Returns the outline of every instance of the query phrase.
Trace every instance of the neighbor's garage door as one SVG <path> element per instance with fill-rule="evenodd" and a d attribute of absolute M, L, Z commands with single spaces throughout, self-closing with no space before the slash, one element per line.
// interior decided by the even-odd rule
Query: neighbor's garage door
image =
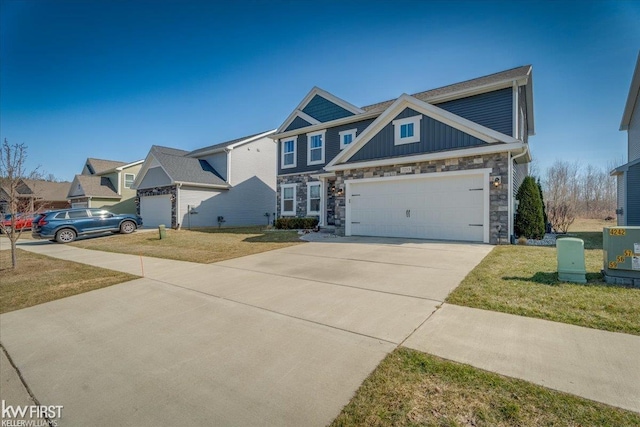
<path fill-rule="evenodd" d="M 161 224 L 164 224 L 167 228 L 171 227 L 171 204 L 170 195 L 162 195 L 158 196 L 144 196 L 140 198 L 140 213 L 143 220 L 143 227 L 156 227 Z"/>
<path fill-rule="evenodd" d="M 356 180 L 348 182 L 347 235 L 394 237 L 471 241 L 481 242 L 485 240 L 485 206 L 488 202 L 484 187 L 484 174 L 464 175 L 407 178 L 406 176 L 358 182 Z"/>

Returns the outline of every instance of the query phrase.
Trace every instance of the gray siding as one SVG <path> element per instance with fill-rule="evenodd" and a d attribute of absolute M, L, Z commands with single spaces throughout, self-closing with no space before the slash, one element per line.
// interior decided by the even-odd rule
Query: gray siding
<path fill-rule="evenodd" d="M 639 158 L 640 158 L 640 112 L 639 110 L 640 106 L 637 98 L 631 118 L 628 131 L 628 162 L 631 162 Z"/>
<path fill-rule="evenodd" d="M 512 88 L 509 87 L 504 89 L 463 98 L 436 104 L 440 108 L 489 128 L 510 136 L 513 136 L 513 123 L 512 119 L 513 109 L 513 101 Z"/>
<path fill-rule="evenodd" d="M 625 217 L 626 209 L 626 174 L 616 175 L 617 185 L 617 209 L 622 209 L 622 214 L 617 214 L 617 226 L 626 226 L 626 215 Z"/>
<path fill-rule="evenodd" d="M 309 126 L 312 124 L 299 117 L 296 117 L 291 123 L 285 130 L 286 131 L 284 132 Z"/>
<path fill-rule="evenodd" d="M 303 109 L 302 111 L 312 117 L 321 122 L 325 122 L 342 118 L 354 115 L 355 114 L 316 94 Z"/>
<path fill-rule="evenodd" d="M 517 193 L 524 179 L 528 174 L 528 163 L 518 164 L 514 162 L 513 167 L 513 190 L 514 200 Z M 514 212 L 515 215 L 515 209 Z"/>
<path fill-rule="evenodd" d="M 398 145 L 394 145 L 394 128 L 393 123 L 389 123 L 350 159 L 348 163 L 404 156 L 456 149 L 487 144 L 481 140 L 445 124 L 423 115 L 420 124 L 420 142 Z M 394 119 L 398 119 L 414 116 L 421 114 L 411 109 L 407 108 Z"/>
<path fill-rule="evenodd" d="M 227 161 L 228 163 L 228 154 L 225 152 L 222 152 L 204 157 L 200 157 L 199 159 L 204 160 L 213 168 L 222 179 L 228 182 L 227 172 L 228 168 Z"/>
<path fill-rule="evenodd" d="M 626 196 L 627 210 L 625 213 L 627 226 L 640 226 L 640 163 L 629 167 L 628 171 L 625 173 L 627 181 L 626 186 L 627 192 Z"/>
<path fill-rule="evenodd" d="M 145 189 L 158 187 L 170 185 L 171 181 L 169 177 L 165 174 L 164 170 L 160 167 L 152 167 L 154 168 L 149 168 L 138 188 L 141 189 Z"/>
<path fill-rule="evenodd" d="M 374 121 L 371 119 L 362 121 L 348 124 L 327 129 L 325 136 L 325 164 L 332 160 L 340 151 L 340 147 L 339 132 L 352 129 L 357 129 L 357 137 Z M 307 166 L 307 135 L 304 133 L 298 136 L 297 143 L 297 168 L 281 169 L 281 159 L 282 153 L 281 142 L 278 143 L 278 175 L 317 171 L 322 169 L 324 165 L 317 165 Z"/>

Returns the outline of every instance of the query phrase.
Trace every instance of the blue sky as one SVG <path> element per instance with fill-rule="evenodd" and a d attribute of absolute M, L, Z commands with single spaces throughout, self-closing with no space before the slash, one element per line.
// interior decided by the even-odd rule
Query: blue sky
<path fill-rule="evenodd" d="M 0 137 L 28 146 L 28 168 L 38 167 L 66 181 L 81 171 L 86 157 L 128 161 L 143 159 L 153 144 L 190 150 L 278 127 L 313 86 L 320 87 L 356 105 L 366 105 L 527 64 L 533 64 L 536 134 L 529 142 L 540 172 L 557 159 L 577 160 L 600 167 L 626 158 L 626 134 L 618 130 L 640 44 L 640 1 L 505 2 L 407 1 L 290 1 L 57 0 L 0 0 Z"/>

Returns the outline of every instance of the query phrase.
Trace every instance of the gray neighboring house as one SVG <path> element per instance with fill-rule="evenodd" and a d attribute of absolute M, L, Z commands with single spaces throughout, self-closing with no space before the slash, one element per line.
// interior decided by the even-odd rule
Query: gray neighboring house
<path fill-rule="evenodd" d="M 628 139 L 628 162 L 612 171 L 611 174 L 617 177 L 617 225 L 622 226 L 640 226 L 640 100 L 640 53 L 637 60 L 620 127 L 620 131 L 627 131 Z"/>
<path fill-rule="evenodd" d="M 469 241 L 491 243 L 506 242 L 512 236 L 516 206 L 514 195 L 528 171 L 528 164 L 531 160 L 527 139 L 534 134 L 532 66 L 527 65 L 462 82 L 362 107 L 358 107 L 316 87 L 309 92 L 272 136 L 278 143 L 278 214 L 282 217 L 317 217 L 321 226 L 335 227 L 337 234 Z"/>
<path fill-rule="evenodd" d="M 190 151 L 158 146 L 152 147 L 144 162 L 133 186 L 137 191 L 138 212 L 143 219 L 144 227 L 155 227 L 161 224 L 175 228 L 218 226 L 241 226 L 266 224 L 275 212 L 276 146 L 270 136 L 273 130 Z"/>

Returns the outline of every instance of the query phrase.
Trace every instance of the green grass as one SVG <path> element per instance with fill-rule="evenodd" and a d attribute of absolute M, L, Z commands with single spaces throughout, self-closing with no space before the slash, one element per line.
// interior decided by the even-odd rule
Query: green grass
<path fill-rule="evenodd" d="M 15 271 L 11 269 L 11 250 L 0 250 L 0 314 L 24 308 L 120 283 L 137 278 L 137 276 L 52 258 L 17 249 L 18 267 Z"/>
<path fill-rule="evenodd" d="M 604 426 L 640 426 L 640 415 L 549 389 L 524 381 L 502 376 L 405 348 L 400 348 L 389 354 L 365 381 L 351 401 L 334 421 L 331 426 L 499 426 Z"/>
<path fill-rule="evenodd" d="M 160 240 L 158 231 L 138 232 L 128 235 L 116 235 L 86 239 L 75 241 L 72 245 L 83 248 L 104 251 L 203 263 L 211 263 L 286 247 L 302 243 L 296 231 L 268 231 L 261 227 L 244 227 L 240 228 L 213 228 L 186 230 L 166 230 L 166 238 Z"/>
<path fill-rule="evenodd" d="M 463 281 L 447 298 L 448 303 L 544 319 L 610 331 L 640 335 L 640 289 L 609 286 L 604 283 L 600 271 L 603 266 L 602 231 L 572 232 L 575 237 L 583 239 L 585 243 L 585 257 L 588 283 L 584 285 L 560 282 L 557 274 L 556 247 L 515 246 L 497 246 Z"/>

